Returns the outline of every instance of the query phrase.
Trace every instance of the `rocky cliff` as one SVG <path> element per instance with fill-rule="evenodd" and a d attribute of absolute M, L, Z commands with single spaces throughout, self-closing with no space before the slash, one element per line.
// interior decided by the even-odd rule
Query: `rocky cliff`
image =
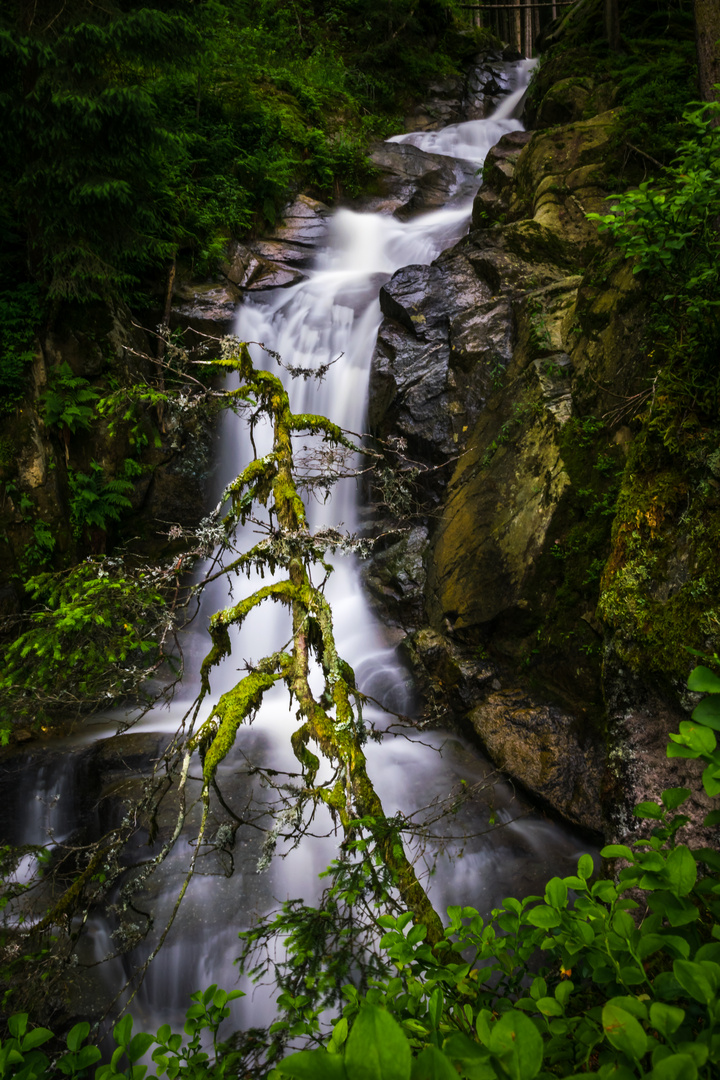
<path fill-rule="evenodd" d="M 685 715 L 682 684 L 690 663 L 683 646 L 717 648 L 717 577 L 708 541 L 718 509 L 712 457 L 695 458 L 695 477 L 684 459 L 670 456 L 648 425 L 656 370 L 648 324 L 649 291 L 586 217 L 603 210 L 623 168 L 611 88 L 585 77 L 554 80 L 547 70 L 538 78 L 529 119 L 535 130 L 505 136 L 488 157 L 469 235 L 429 267 L 406 267 L 380 293 L 384 318 L 372 366 L 369 419 L 376 437 L 403 441 L 398 473 L 415 484 L 416 513 L 411 525 L 380 511 L 386 542 L 367 571 L 368 588 L 394 621 L 432 708 L 474 730 L 496 763 L 554 812 L 581 826 L 615 837 L 633 828 L 631 809 L 641 798 L 683 778 L 687 763 L 665 761 L 667 735 Z"/>

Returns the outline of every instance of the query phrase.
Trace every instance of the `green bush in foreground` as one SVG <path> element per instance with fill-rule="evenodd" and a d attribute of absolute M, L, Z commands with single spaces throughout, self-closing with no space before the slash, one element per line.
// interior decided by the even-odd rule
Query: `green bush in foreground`
<path fill-rule="evenodd" d="M 616 881 L 593 878 L 593 859 L 583 854 L 575 876 L 551 879 L 543 897 L 507 898 L 486 923 L 473 907 L 451 907 L 444 940 L 431 949 L 424 925 L 411 926 L 411 914 L 381 916 L 377 922 L 386 932 L 380 943 L 397 971 L 391 978 L 375 980 L 365 995 L 349 984 L 343 991 L 347 1004 L 322 1049 L 304 1050 L 283 1059 L 270 1073 L 270 1080 L 456 1080 L 545 1080 L 595 1075 L 605 1080 L 712 1080 L 720 1068 L 720 855 L 712 849 L 693 850 L 677 840 L 689 817 L 677 812 L 693 793 L 685 787 L 664 790 L 660 802 L 641 803 L 634 813 L 651 824 L 648 834 L 631 845 L 608 845 L 601 854 L 623 862 Z M 186 1043 L 165 1024 L 155 1035 L 132 1033 L 132 1020 L 126 1016 L 114 1028 L 115 1049 L 110 1062 L 95 1069 L 95 1080 L 143 1080 L 149 1068 L 136 1062 L 151 1050 L 157 1076 L 243 1075 L 240 1056 L 217 1043 L 217 1031 L 232 997 L 214 986 L 194 996 L 185 1027 Z M 0 1076 L 36 1080 L 56 1074 L 82 1078 L 100 1058 L 96 1047 L 84 1045 L 90 1025 L 78 1024 L 66 1038 L 68 1051 L 53 1062 L 38 1048 L 52 1036 L 46 1029 L 28 1030 L 26 1014 L 10 1019 L 11 1038 L 0 1047 Z M 720 795 L 720 759 L 715 732 L 720 731 L 720 677 L 701 665 L 690 674 L 689 690 L 707 694 L 668 745 L 668 756 L 696 759 L 703 763 L 702 784 L 708 796 Z M 296 1033 L 321 1038 L 316 1012 L 304 1020 L 302 995 L 284 1003 Z M 215 1062 L 200 1047 L 201 1030 L 212 1032 Z M 706 816 L 707 827 L 720 823 L 720 810 Z"/>

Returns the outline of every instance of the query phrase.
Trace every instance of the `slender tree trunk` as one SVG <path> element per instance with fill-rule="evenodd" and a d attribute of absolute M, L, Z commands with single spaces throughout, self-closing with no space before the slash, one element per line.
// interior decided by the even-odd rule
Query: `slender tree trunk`
<path fill-rule="evenodd" d="M 703 101 L 720 100 L 720 91 L 718 87 L 720 81 L 720 0 L 694 0 L 695 24 L 700 96 Z"/>
<path fill-rule="evenodd" d="M 610 48 L 615 51 L 619 49 L 620 45 L 620 22 L 618 0 L 605 0 L 604 10 L 605 30 L 605 34 Z M 710 0 L 711 4 L 715 0 Z"/>

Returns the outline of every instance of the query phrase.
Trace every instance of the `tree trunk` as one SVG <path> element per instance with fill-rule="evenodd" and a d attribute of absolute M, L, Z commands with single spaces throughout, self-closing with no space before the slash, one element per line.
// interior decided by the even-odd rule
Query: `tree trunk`
<path fill-rule="evenodd" d="M 605 0 L 604 11 L 605 33 L 610 49 L 616 52 L 620 47 L 620 24 L 618 0 Z"/>
<path fill-rule="evenodd" d="M 720 82 L 720 3 L 716 0 L 694 0 L 695 25 L 700 97 L 704 101 L 720 100 L 720 91 L 717 86 Z"/>

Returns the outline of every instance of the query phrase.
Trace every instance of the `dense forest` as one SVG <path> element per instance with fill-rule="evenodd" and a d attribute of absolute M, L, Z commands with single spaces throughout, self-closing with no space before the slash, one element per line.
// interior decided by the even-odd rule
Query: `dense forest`
<path fill-rule="evenodd" d="M 7 776 L 23 776 L 25 750 L 71 732 L 110 701 L 141 709 L 169 699 L 183 665 L 178 633 L 200 591 L 186 573 L 211 557 L 200 586 L 257 572 L 253 588 L 213 614 L 197 692 L 177 732 L 94 836 L 82 831 L 67 845 L 2 844 L 2 1076 L 23 1078 L 258 1076 L 356 1080 L 712 1079 L 720 1066 L 720 753 L 719 378 L 720 312 L 720 7 L 711 0 L 583 0 L 543 14 L 538 65 L 523 106 L 526 131 L 509 131 L 487 156 L 469 233 L 432 265 L 445 290 L 438 317 L 406 267 L 385 283 L 370 394 L 372 439 L 342 430 L 330 416 L 294 412 L 280 377 L 259 367 L 244 342 L 185 330 L 173 313 L 184 290 L 217 287 L 239 247 L 281 232 L 298 195 L 315 208 L 369 205 L 383 183 L 372 147 L 409 126 L 417 103 L 459 84 L 481 63 L 512 63 L 517 52 L 454 0 L 181 0 L 165 3 L 15 0 L 0 13 L 0 105 L 6 149 L 0 164 L 0 471 L 4 540 L 0 554 L 0 726 Z M 337 649 L 333 611 L 317 578 L 343 550 L 371 557 L 366 582 L 400 639 L 425 705 L 419 728 L 458 723 L 546 814 L 577 826 L 602 849 L 533 894 L 481 911 L 461 896 L 442 918 L 411 852 L 416 826 L 385 811 L 373 783 L 363 710 L 376 706 Z M 199 988 L 180 1032 L 135 1033 L 127 1013 L 110 1029 L 74 1003 L 78 944 L 94 911 L 110 907 L 119 924 L 115 956 L 133 955 L 129 1007 L 206 855 L 223 866 L 246 825 L 263 833 L 261 862 L 311 831 L 319 807 L 340 839 L 319 904 L 290 899 L 240 934 L 241 971 L 275 983 L 276 1016 L 267 1028 L 218 1036 L 241 992 Z M 252 821 L 228 807 L 222 785 L 238 732 L 281 685 L 296 709 L 292 774 L 251 764 L 275 802 Z M 311 527 L 295 449 L 298 437 L 320 441 L 325 489 L 346 470 L 361 473 L 374 518 L 362 537 Z M 460 419 L 448 449 L 415 430 L 403 410 L 399 357 L 424 372 L 414 345 L 438 351 L 442 333 L 452 343 L 440 411 Z M 226 410 L 272 431 L 272 450 L 241 463 L 213 517 L 201 497 L 217 424 Z M 231 634 L 262 604 L 287 611 L 290 637 L 215 698 L 210 685 L 232 650 Z M 156 927 L 145 911 L 152 881 L 190 827 L 189 866 L 167 924 L 141 960 L 137 950 Z M 465 326 L 496 319 L 496 301 L 507 302 L 506 346 L 464 345 Z M 422 588 L 407 601 L 408 537 L 422 534 Z M 464 781 L 436 819 L 453 821 L 467 797 Z M 263 534 L 243 549 L 238 530 L 247 521 Z M 539 762 L 573 783 L 537 779 Z M 299 381 L 310 373 L 271 353 Z"/>

